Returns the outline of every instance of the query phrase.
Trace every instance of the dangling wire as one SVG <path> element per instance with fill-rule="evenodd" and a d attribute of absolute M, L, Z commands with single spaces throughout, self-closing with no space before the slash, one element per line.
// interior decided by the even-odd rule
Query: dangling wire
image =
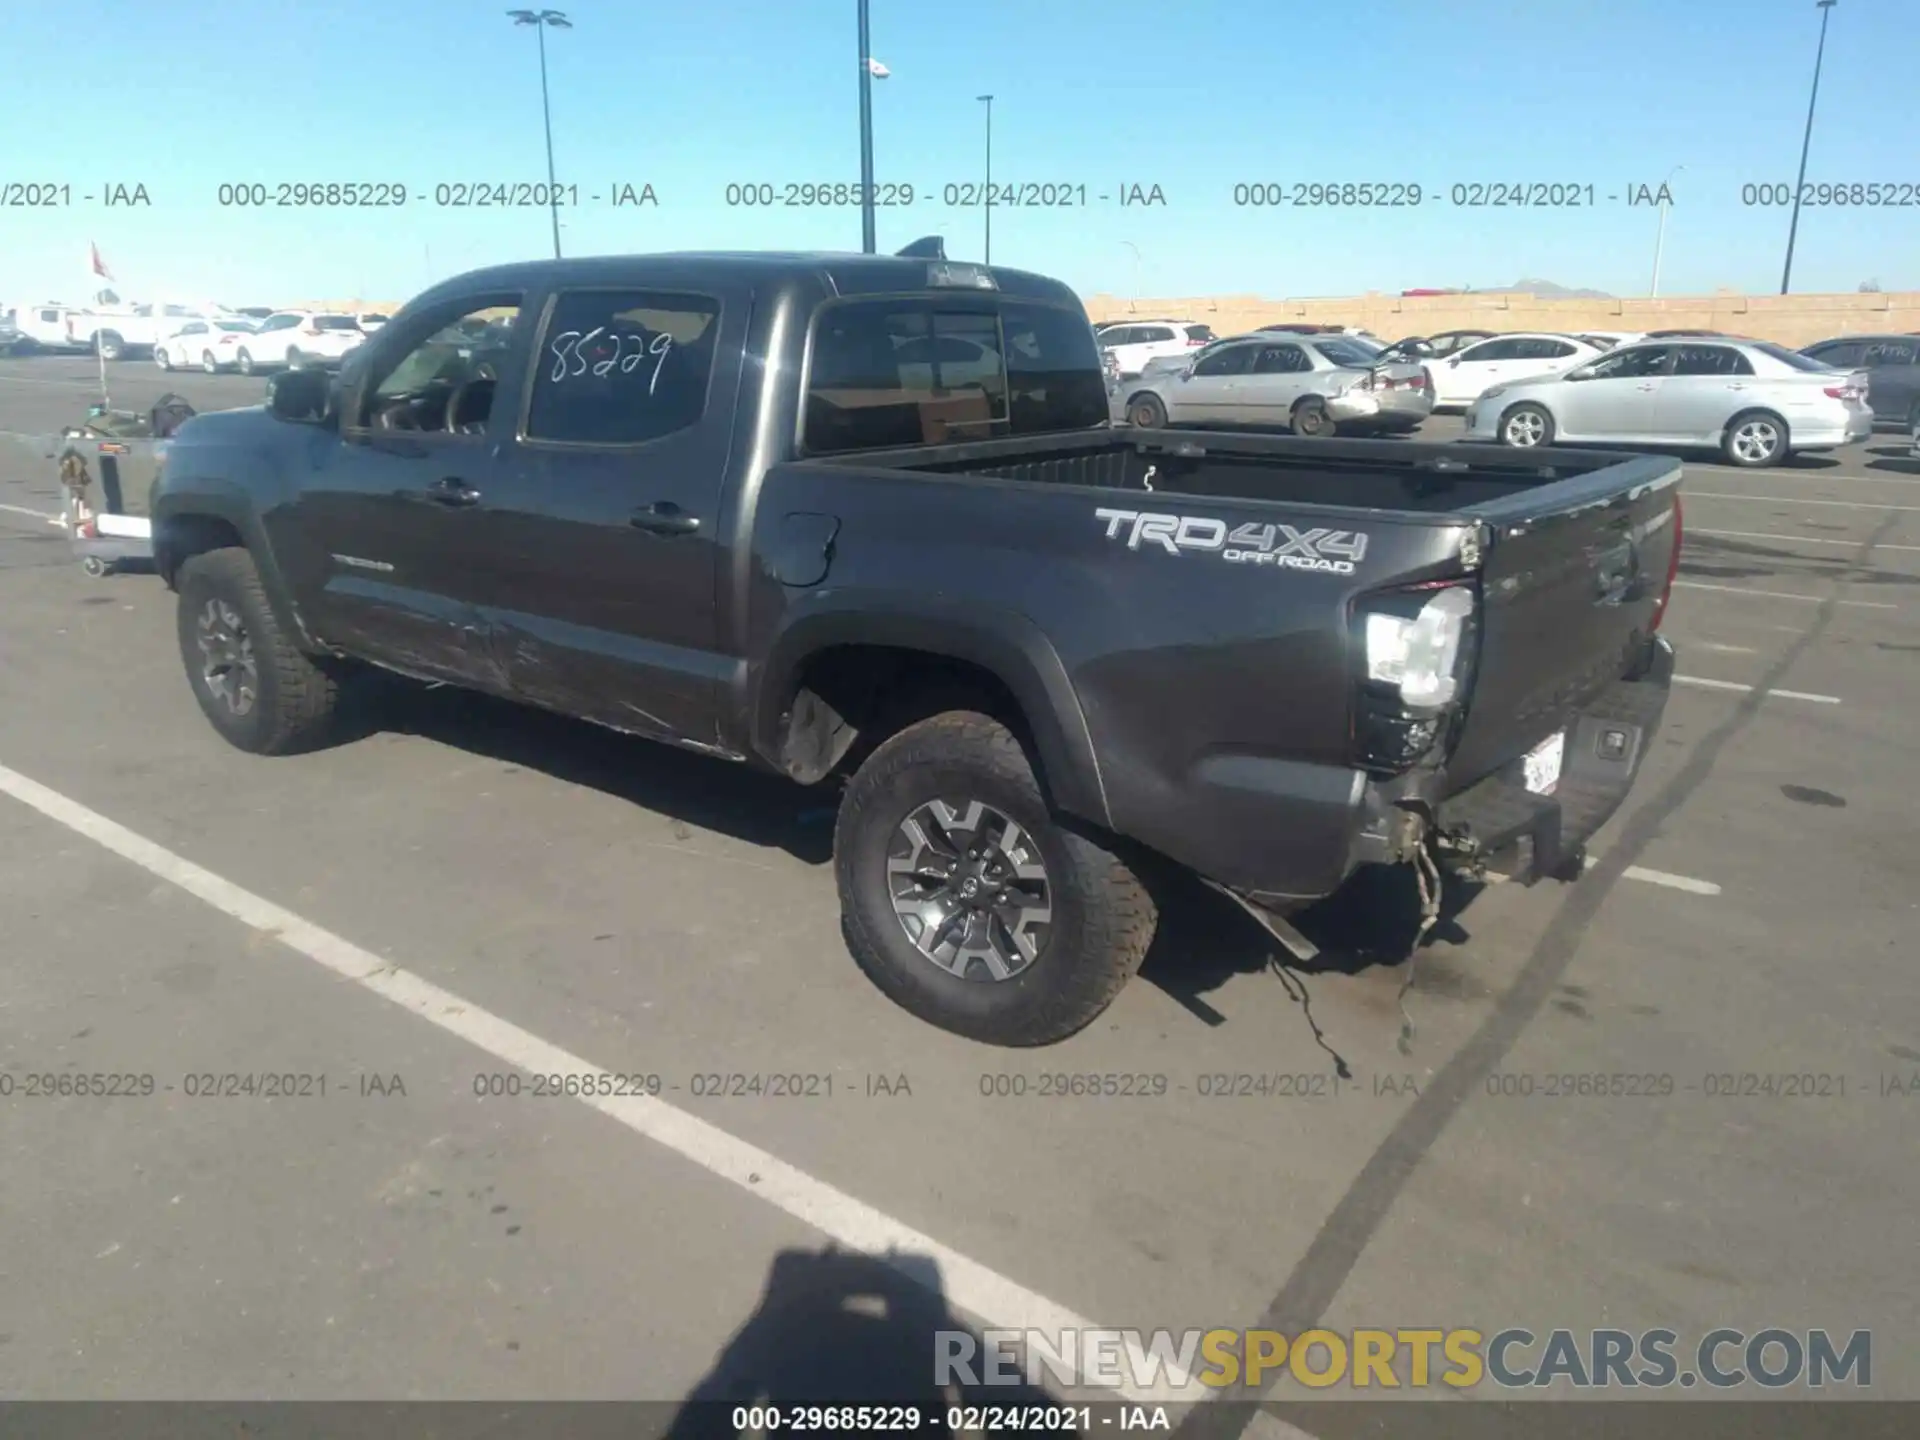
<path fill-rule="evenodd" d="M 1414 864 L 1421 901 L 1421 922 L 1409 956 L 1407 973 L 1398 992 L 1397 1002 L 1403 1022 L 1397 1046 L 1401 1054 L 1410 1055 L 1416 1029 L 1406 1003 L 1407 997 L 1414 985 L 1422 949 L 1428 936 L 1439 919 L 1442 884 L 1439 868 L 1429 852 L 1424 840 L 1415 847 Z"/>

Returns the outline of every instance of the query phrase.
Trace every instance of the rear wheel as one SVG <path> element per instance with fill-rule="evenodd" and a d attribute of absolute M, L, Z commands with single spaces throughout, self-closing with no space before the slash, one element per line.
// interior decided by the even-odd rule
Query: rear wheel
<path fill-rule="evenodd" d="M 180 570 L 177 627 L 180 650 L 196 700 L 215 729 L 234 747 L 256 754 L 287 754 L 322 743 L 334 716 L 340 693 L 339 677 L 293 645 L 273 613 L 255 563 L 245 548 L 227 547 L 192 556 Z"/>
<path fill-rule="evenodd" d="M 1771 412 L 1751 411 L 1736 416 L 1728 425 L 1723 437 L 1722 452 L 1729 464 L 1744 468 L 1765 468 L 1777 463 L 1786 455 L 1788 432 L 1785 420 Z"/>
<path fill-rule="evenodd" d="M 1551 444 L 1555 434 L 1555 427 L 1551 416 L 1541 406 L 1531 403 L 1522 403 L 1511 408 L 1502 415 L 1498 427 L 1498 437 L 1502 444 L 1516 448 L 1532 448 Z"/>
<path fill-rule="evenodd" d="M 867 977 L 900 1006 L 941 1029 L 1000 1046 L 1051 1044 L 1083 1028 L 1105 1010 L 1142 962 L 1158 921 L 1154 902 L 1126 862 L 1092 838 L 1059 824 L 1049 811 L 1021 744 L 1005 726 L 982 713 L 954 710 L 912 724 L 881 744 L 850 780 L 837 820 L 834 860 L 848 947 Z"/>
<path fill-rule="evenodd" d="M 1149 393 L 1137 396 L 1129 401 L 1127 413 L 1130 423 L 1140 428 L 1161 428 L 1168 424 L 1168 416 L 1164 403 L 1156 396 Z"/>
<path fill-rule="evenodd" d="M 95 347 L 100 358 L 110 361 L 120 360 L 124 352 L 124 343 L 122 338 L 117 332 L 103 332 L 96 336 Z"/>
<path fill-rule="evenodd" d="M 1290 422 L 1292 431 L 1297 435 L 1308 438 L 1323 438 L 1335 435 L 1336 425 L 1321 399 L 1309 397 L 1298 402 L 1291 413 Z"/>

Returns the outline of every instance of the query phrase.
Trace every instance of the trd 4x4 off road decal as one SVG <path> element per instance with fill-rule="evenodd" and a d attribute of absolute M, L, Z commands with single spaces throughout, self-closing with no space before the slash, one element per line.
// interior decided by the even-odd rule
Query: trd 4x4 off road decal
<path fill-rule="evenodd" d="M 1302 530 L 1286 524 L 1249 522 L 1231 528 L 1221 519 L 1101 508 L 1095 511 L 1096 519 L 1105 524 L 1107 540 L 1124 539 L 1128 550 L 1157 545 L 1175 556 L 1190 551 L 1217 554 L 1227 562 L 1351 576 L 1366 553 L 1369 539 L 1365 533 L 1324 528 Z"/>

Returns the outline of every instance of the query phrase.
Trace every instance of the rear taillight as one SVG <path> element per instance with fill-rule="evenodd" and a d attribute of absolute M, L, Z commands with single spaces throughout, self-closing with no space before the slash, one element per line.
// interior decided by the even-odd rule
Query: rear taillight
<path fill-rule="evenodd" d="M 1364 596 L 1355 605 L 1355 638 L 1361 661 L 1353 736 L 1356 760 L 1370 769 L 1397 773 L 1416 763 L 1442 742 L 1452 723 L 1471 663 L 1478 602 L 1473 586 L 1459 581 L 1440 581 Z"/>
<path fill-rule="evenodd" d="M 1657 633 L 1663 620 L 1679 570 L 1684 536 L 1682 498 L 1676 491 L 1673 509 L 1673 541 L 1664 586 L 1655 608 L 1649 631 Z"/>
<path fill-rule="evenodd" d="M 1429 390 L 1433 389 L 1430 372 L 1423 366 L 1418 377 L 1412 382 L 1415 389 Z"/>
<path fill-rule="evenodd" d="M 1190 349 L 1201 348 L 1210 342 L 1201 339 L 1189 338 L 1186 342 L 1186 347 Z"/>

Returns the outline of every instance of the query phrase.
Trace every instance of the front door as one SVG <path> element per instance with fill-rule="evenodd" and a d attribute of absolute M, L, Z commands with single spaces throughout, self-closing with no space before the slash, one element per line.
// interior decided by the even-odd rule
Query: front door
<path fill-rule="evenodd" d="M 307 540 L 295 581 L 319 637 L 408 674 L 499 689 L 477 597 L 480 508 L 504 478 L 498 441 L 511 430 L 510 402 L 493 405 L 495 387 L 513 385 L 504 348 L 491 353 L 470 343 L 451 326 L 470 315 L 509 320 L 519 311 L 517 294 L 472 296 L 415 318 L 381 348 L 343 398 L 340 436 L 315 441 L 311 472 L 303 479 L 296 532 Z"/>
<path fill-rule="evenodd" d="M 525 413 L 503 452 L 504 471 L 480 506 L 483 604 L 498 666 L 516 696 L 650 737 L 714 746 L 734 662 L 717 653 L 718 507 L 732 443 L 732 408 L 749 317 L 748 297 L 622 287 L 563 289 L 551 301 L 529 362 L 533 369 Z"/>
<path fill-rule="evenodd" d="M 1672 345 L 1641 345 L 1617 350 L 1569 373 L 1566 382 L 1555 390 L 1559 434 L 1568 439 L 1622 440 L 1653 435 L 1659 397 L 1673 353 Z"/>
<path fill-rule="evenodd" d="M 1171 423 L 1175 425 L 1231 423 L 1235 417 L 1235 390 L 1250 370 L 1257 346 L 1249 343 L 1224 346 L 1211 351 L 1196 362 L 1190 375 L 1175 379 L 1166 389 Z"/>

